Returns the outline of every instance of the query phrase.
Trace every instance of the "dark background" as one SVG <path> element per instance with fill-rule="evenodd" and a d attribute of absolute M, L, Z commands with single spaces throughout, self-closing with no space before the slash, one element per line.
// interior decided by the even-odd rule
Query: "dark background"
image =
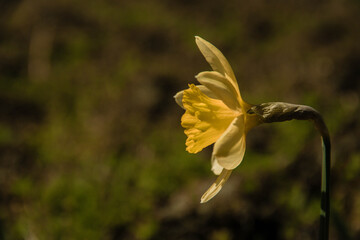
<path fill-rule="evenodd" d="M 0 239 L 206 239 L 217 240 L 240 239 L 317 239 L 320 207 L 321 140 L 311 123 L 302 121 L 279 123 L 257 127 L 249 133 L 244 161 L 234 172 L 222 191 L 209 203 L 199 205 L 200 197 L 215 179 L 210 169 L 211 146 L 195 156 L 185 151 L 185 135 L 179 121 L 183 112 L 173 101 L 173 95 L 195 81 L 194 75 L 210 68 L 195 45 L 194 36 L 199 35 L 212 43 L 222 51 L 234 69 L 244 100 L 254 104 L 271 101 L 280 101 L 310 105 L 322 113 L 331 133 L 333 146 L 331 239 L 360 239 L 360 43 L 360 2 L 355 0 L 309 1 L 249 1 L 161 0 L 145 1 L 85 0 L 0 1 Z"/>

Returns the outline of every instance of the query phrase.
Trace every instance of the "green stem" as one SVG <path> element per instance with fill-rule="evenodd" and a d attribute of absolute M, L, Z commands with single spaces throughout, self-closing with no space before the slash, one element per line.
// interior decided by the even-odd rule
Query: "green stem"
<path fill-rule="evenodd" d="M 329 137 L 323 137 L 322 140 L 323 153 L 322 166 L 322 171 L 321 194 L 321 203 L 320 226 L 320 232 L 319 239 L 322 240 L 328 240 L 329 236 L 329 228 L 330 206 L 330 156 L 331 146 Z"/>
<path fill-rule="evenodd" d="M 303 120 L 311 120 L 321 135 L 322 139 L 323 154 L 322 163 L 321 192 L 321 201 L 320 224 L 319 240 L 328 240 L 329 236 L 330 201 L 330 175 L 331 153 L 331 146 L 329 134 L 327 127 L 321 115 L 313 108 L 308 106 L 291 104 L 280 102 L 271 102 L 269 103 L 265 103 L 251 107 L 247 113 L 248 114 L 256 114 L 262 122 L 266 123 L 287 121 L 292 119 Z"/>
<path fill-rule="evenodd" d="M 330 210 L 330 178 L 331 156 L 331 145 L 329 133 L 325 123 L 323 119 L 319 113 L 315 110 L 312 110 L 316 112 L 311 119 L 320 133 L 322 138 L 322 147 L 323 151 L 322 164 L 321 190 L 321 200 L 320 221 L 320 225 L 319 240 L 329 240 L 329 232 Z"/>

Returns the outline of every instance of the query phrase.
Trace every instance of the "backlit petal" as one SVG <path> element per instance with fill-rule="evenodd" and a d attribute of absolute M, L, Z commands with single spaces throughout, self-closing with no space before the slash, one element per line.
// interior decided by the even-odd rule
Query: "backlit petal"
<path fill-rule="evenodd" d="M 188 137 L 186 141 L 187 151 L 191 153 L 196 153 L 200 151 L 204 148 L 215 142 L 227 128 L 232 121 L 236 117 L 236 113 L 229 109 L 222 101 L 210 98 L 200 91 L 194 84 L 188 86 L 191 87 L 184 91 L 182 101 L 183 101 L 183 105 L 186 110 L 181 119 L 181 124 L 185 129 L 185 133 Z"/>
<path fill-rule="evenodd" d="M 223 168 L 218 162 L 214 155 L 212 155 L 211 162 L 212 167 L 211 169 L 215 175 L 219 175 L 222 172 Z"/>
<path fill-rule="evenodd" d="M 236 110 L 240 110 L 240 97 L 233 85 L 229 82 L 229 78 L 227 78 L 219 72 L 212 71 L 210 72 L 203 72 L 199 73 L 196 77 L 198 81 L 209 89 L 221 100 L 231 109 Z"/>
<path fill-rule="evenodd" d="M 229 79 L 229 80 L 235 89 L 239 96 L 239 101 L 242 108 L 244 112 L 248 111 L 249 108 L 250 110 L 251 105 L 243 101 L 240 91 L 238 87 L 238 84 L 232 69 L 230 65 L 224 55 L 213 45 L 207 41 L 201 38 L 202 37 L 195 36 L 196 42 L 198 46 L 198 47 L 209 64 L 210 64 L 214 71 L 216 71 L 220 73 Z"/>
<path fill-rule="evenodd" d="M 201 203 L 204 203 L 208 201 L 216 195 L 222 188 L 222 187 L 228 179 L 231 174 L 232 170 L 223 169 L 221 173 L 217 179 L 216 179 L 215 183 L 211 185 L 209 189 L 205 192 L 201 198 Z"/>
<path fill-rule="evenodd" d="M 230 170 L 236 168 L 241 162 L 244 156 L 245 152 L 245 135 L 244 116 L 240 115 L 232 121 L 230 125 L 217 141 L 214 146 L 213 154 L 217 160 L 220 166 L 224 167 L 226 169 Z"/>
<path fill-rule="evenodd" d="M 180 91 L 174 95 L 174 98 L 176 102 L 180 107 L 184 109 L 184 107 L 182 101 L 183 95 L 183 91 Z"/>
<path fill-rule="evenodd" d="M 234 87 L 238 88 L 238 84 L 237 83 L 232 69 L 226 58 L 224 56 L 215 46 L 200 37 L 196 36 L 195 39 L 198 47 L 207 61 L 213 69 L 214 71 L 218 71 L 224 75 L 228 75 L 230 78 Z"/>

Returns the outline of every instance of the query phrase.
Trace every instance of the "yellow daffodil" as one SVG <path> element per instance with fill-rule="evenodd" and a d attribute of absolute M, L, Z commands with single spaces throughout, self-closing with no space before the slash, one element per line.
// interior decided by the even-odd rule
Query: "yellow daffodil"
<path fill-rule="evenodd" d="M 175 99 L 178 104 L 186 110 L 181 119 L 181 124 L 185 129 L 185 134 L 187 135 L 186 146 L 186 150 L 190 153 L 198 153 L 204 148 L 214 143 L 214 146 L 211 160 L 212 166 L 212 170 L 218 177 L 214 184 L 205 192 L 201 199 L 201 203 L 207 202 L 217 194 L 229 177 L 233 169 L 241 163 L 244 156 L 246 145 L 246 135 L 250 129 L 262 122 L 261 118 L 256 114 L 251 114 L 249 110 L 253 106 L 243 101 L 239 90 L 237 81 L 230 65 L 222 53 L 214 45 L 199 37 L 195 37 L 196 43 L 205 58 L 213 70 L 199 73 L 196 78 L 201 85 L 189 84 L 189 88 L 176 94 Z"/>
<path fill-rule="evenodd" d="M 233 169 L 241 163 L 245 153 L 246 135 L 250 129 L 262 123 L 282 122 L 294 119 L 301 120 L 311 120 L 322 136 L 323 150 L 321 192 L 320 238 L 325 240 L 329 238 L 330 197 L 329 193 L 330 187 L 331 144 L 328 129 L 321 115 L 312 107 L 281 102 L 270 102 L 257 105 L 251 105 L 243 101 L 232 69 L 223 54 L 214 46 L 200 37 L 195 37 L 198 47 L 213 70 L 199 73 L 196 77 L 201 85 L 190 84 L 188 89 L 178 93 L 174 96 L 177 103 L 186 110 L 181 119 L 181 125 L 185 128 L 187 152 L 196 153 L 215 142 L 211 159 L 212 171 L 219 176 L 201 198 L 201 203 L 207 202 L 217 194 L 229 177 Z"/>

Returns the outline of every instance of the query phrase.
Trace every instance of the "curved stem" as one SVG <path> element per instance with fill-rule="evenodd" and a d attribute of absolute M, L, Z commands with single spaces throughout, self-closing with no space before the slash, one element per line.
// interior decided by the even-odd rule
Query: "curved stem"
<path fill-rule="evenodd" d="M 321 240 L 328 240 L 329 236 L 330 201 L 330 175 L 331 153 L 331 146 L 329 133 L 326 125 L 322 117 L 314 108 L 303 105 L 298 105 L 280 102 L 271 102 L 254 106 L 246 113 L 251 114 L 255 114 L 259 116 L 261 121 L 265 123 L 288 121 L 293 119 L 302 120 L 311 120 L 321 135 L 322 139 L 323 156 L 322 161 L 321 193 L 320 227 L 319 238 Z"/>

